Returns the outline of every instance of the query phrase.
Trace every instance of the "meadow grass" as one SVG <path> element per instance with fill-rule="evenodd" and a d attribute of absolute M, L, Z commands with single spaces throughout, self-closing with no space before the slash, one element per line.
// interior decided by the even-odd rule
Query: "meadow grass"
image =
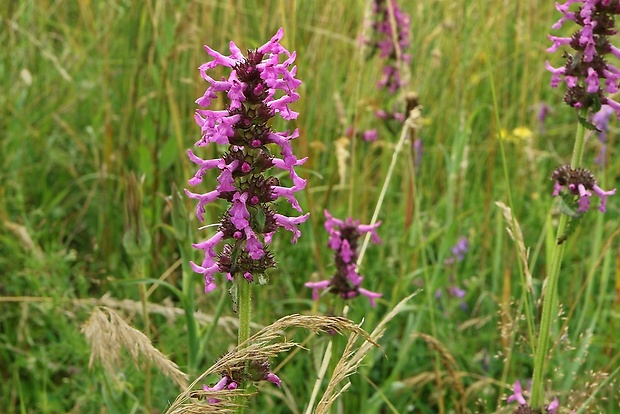
<path fill-rule="evenodd" d="M 112 376 L 98 364 L 89 370 L 90 347 L 80 329 L 97 303 L 115 309 L 194 380 L 236 343 L 234 317 L 222 278 L 217 290 L 205 296 L 201 278 L 187 270 L 187 261 L 200 259 L 190 244 L 206 237 L 193 213 L 194 202 L 176 196 L 195 172 L 185 153 L 201 135 L 193 119 L 194 101 L 206 87 L 196 68 L 208 59 L 203 44 L 225 52 L 231 39 L 244 50 L 264 44 L 280 26 L 286 31 L 282 43 L 297 55 L 300 100 L 293 105 L 301 116 L 282 128 L 300 128 L 295 154 L 310 157 L 298 171 L 309 183 L 298 201 L 310 215 L 295 246 L 286 233 L 273 238 L 278 265 L 267 285 L 255 290 L 253 332 L 289 314 L 330 314 L 343 307 L 329 295 L 314 303 L 304 282 L 329 278 L 334 269 L 324 226 L 323 208 L 340 218 L 351 216 L 367 224 L 371 219 L 400 131 L 387 129 L 372 113 L 394 99 L 376 88 L 382 65 L 379 57 L 366 55 L 359 46 L 366 1 L 79 1 L 10 1 L 1 3 L 0 111 L 0 400 L 6 413 L 163 412 L 179 394 L 179 387 L 145 359 L 134 364 L 128 356 Z M 417 92 L 424 120 L 420 132 L 424 154 L 416 172 L 409 141 L 400 154 L 379 215 L 382 244 L 369 246 L 360 269 L 367 289 L 384 293 L 375 309 L 363 298 L 350 301 L 347 317 L 369 332 L 405 297 L 422 289 L 388 325 L 377 349 L 369 350 L 347 390 L 336 400 L 332 413 L 435 413 L 512 412 L 505 402 L 515 380 L 527 381 L 532 375 L 532 350 L 541 308 L 540 297 L 559 214 L 552 198 L 551 170 L 569 161 L 575 125 L 574 112 L 562 105 L 562 91 L 550 88 L 543 62 L 560 58 L 547 54 L 549 28 L 558 18 L 550 1 L 437 1 L 399 2 L 412 19 L 410 90 Z M 616 377 L 620 363 L 617 335 L 620 298 L 617 200 L 611 197 L 606 214 L 590 213 L 566 244 L 558 291 L 561 311 L 552 327 L 547 394 L 560 397 L 562 412 L 620 412 Z M 267 383 L 251 401 L 251 412 L 304 413 L 328 343 L 333 353 L 322 391 L 347 343 L 346 337 L 317 336 L 300 329 L 285 334 L 305 347 L 272 362 L 283 383 L 281 390 Z M 338 164 L 337 147 L 349 126 L 380 129 L 377 143 L 342 141 L 350 161 Z M 530 290 L 519 251 L 504 228 L 514 226 L 495 202 L 505 203 L 521 229 L 532 279 Z M 609 188 L 617 186 L 620 164 L 615 159 L 615 128 L 611 127 L 608 165 L 596 175 Z M 434 293 L 450 284 L 450 274 L 466 289 L 465 310 L 458 299 Z M 470 241 L 464 260 L 449 268 L 444 263 L 462 235 Z M 131 251 L 123 241 L 136 224 L 150 240 L 136 239 L 146 253 Z M 537 119 L 537 108 L 544 101 L 554 109 L 543 130 Z M 586 142 L 585 164 L 592 165 L 598 141 L 593 137 Z M 206 223 L 216 222 L 224 207 L 215 203 L 207 207 Z M 125 214 L 136 191 L 141 191 L 141 201 Z M 209 146 L 201 156 L 215 158 L 217 151 Z M 517 128 L 528 128 L 531 134 L 519 135 Z"/>

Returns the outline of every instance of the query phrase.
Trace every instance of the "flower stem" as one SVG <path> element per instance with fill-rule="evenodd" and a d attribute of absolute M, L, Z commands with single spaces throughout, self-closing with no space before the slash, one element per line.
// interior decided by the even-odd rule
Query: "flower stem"
<path fill-rule="evenodd" d="M 251 284 L 246 281 L 240 274 L 235 277 L 235 283 L 237 283 L 238 299 L 239 331 L 238 329 L 238 345 L 240 349 L 241 345 L 249 339 L 250 335 L 251 305 Z M 237 410 L 237 414 L 243 414 L 245 408 L 241 400 L 241 404 Z M 248 385 L 244 383 L 240 386 L 244 388 Z M 245 343 L 244 347 L 248 345 Z M 246 363 L 246 370 L 248 367 Z"/>
<path fill-rule="evenodd" d="M 251 302 L 251 284 L 246 281 L 241 275 L 237 275 L 236 280 L 238 291 L 238 308 L 239 320 L 238 343 L 239 346 L 250 338 Z"/>
<path fill-rule="evenodd" d="M 532 383 L 532 393 L 530 401 L 530 406 L 535 409 L 544 409 L 544 387 L 543 380 L 549 347 L 549 341 L 551 326 L 555 313 L 555 309 L 557 302 L 557 287 L 565 243 L 559 244 L 555 243 L 552 255 L 552 261 L 547 279 L 543 300 L 543 305 L 538 342 L 535 351 L 533 380 Z M 571 167 L 576 168 L 581 165 L 585 140 L 585 127 L 579 122 L 577 128 L 575 142 L 571 162 Z M 559 221 L 556 240 L 565 234 L 568 221 L 568 215 L 562 214 Z M 577 114 L 585 118 L 586 114 L 582 111 Z"/>

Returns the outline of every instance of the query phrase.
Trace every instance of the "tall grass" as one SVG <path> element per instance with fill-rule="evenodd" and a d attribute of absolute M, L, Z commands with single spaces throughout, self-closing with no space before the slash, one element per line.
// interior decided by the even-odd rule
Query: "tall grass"
<path fill-rule="evenodd" d="M 79 1 L 74 2 L 10 1 L 0 4 L 2 19 L 0 34 L 0 296 L 0 398 L 5 412 L 145 412 L 145 385 L 149 376 L 151 409 L 161 413 L 177 395 L 174 383 L 159 372 L 128 362 L 112 376 L 101 368 L 88 371 L 89 348 L 80 330 L 97 298 L 108 295 L 106 306 L 115 306 L 134 327 L 149 333 L 152 344 L 192 375 L 205 370 L 236 341 L 231 310 L 223 288 L 206 296 L 196 275 L 183 272 L 188 259 L 199 259 L 183 247 L 200 238 L 198 227 L 191 202 L 182 199 L 181 225 L 173 223 L 175 188 L 182 188 L 193 173 L 184 153 L 200 136 L 193 119 L 194 101 L 205 90 L 196 68 L 207 59 L 202 44 L 224 51 L 232 38 L 243 50 L 261 45 L 282 25 L 287 49 L 297 51 L 298 78 L 303 82 L 295 108 L 301 116 L 288 127 L 301 129 L 295 152 L 310 157 L 299 173 L 308 178 L 308 188 L 298 199 L 311 216 L 298 243 L 290 247 L 288 234 L 273 240 L 279 266 L 255 300 L 254 320 L 261 327 L 292 313 L 328 313 L 334 310 L 330 297 L 312 304 L 305 281 L 329 278 L 333 269 L 321 212 L 327 207 L 334 216 L 370 222 L 398 137 L 372 116 L 387 98 L 376 87 L 382 65 L 377 56 L 361 56 L 357 38 L 362 29 L 366 1 Z M 369 353 L 332 412 L 511 412 L 504 401 L 515 381 L 532 378 L 532 339 L 525 318 L 527 306 L 536 326 L 541 309 L 539 301 L 558 213 L 551 197 L 551 170 L 570 159 L 574 121 L 572 112 L 563 109 L 561 91 L 551 89 L 545 67 L 548 28 L 556 20 L 552 3 L 540 1 L 438 1 L 400 2 L 412 19 L 411 89 L 417 92 L 425 121 L 419 134 L 425 149 L 417 174 L 409 148 L 401 154 L 379 215 L 383 245 L 368 248 L 361 269 L 367 289 L 384 293 L 376 309 L 363 300 L 350 301 L 348 317 L 370 332 L 405 296 L 423 288 L 389 324 L 378 349 Z M 618 363 L 618 203 L 612 196 L 604 219 L 591 212 L 566 244 L 558 291 L 561 311 L 552 327 L 548 395 L 560 397 L 563 412 L 620 412 L 618 388 L 614 386 Z M 308 347 L 281 361 L 282 390 L 262 386 L 252 405 L 255 412 L 302 413 L 310 398 L 309 378 L 316 378 L 329 337 L 303 342 L 308 334 L 301 331 L 289 336 Z M 123 248 L 125 187 L 131 175 L 144 176 L 141 214 L 153 242 L 138 274 L 130 253 Z M 466 288 L 466 310 L 446 294 L 437 300 L 434 293 L 449 284 L 445 260 L 461 235 L 469 239 L 470 251 L 454 268 L 455 279 Z M 348 127 L 379 128 L 380 140 L 373 144 L 360 141 L 348 146 L 353 162 L 346 165 L 347 179 L 340 183 L 336 145 Z M 533 279 L 531 292 L 522 284 L 520 258 L 496 202 L 510 203 L 513 216 L 522 229 Z M 619 162 L 614 158 L 615 129 L 612 124 L 609 165 L 597 176 L 612 188 L 618 181 Z M 536 120 L 536 109 L 542 101 L 554 107 L 543 134 Z M 499 139 L 519 127 L 529 128 L 532 137 L 503 141 L 506 158 L 502 160 Z M 206 221 L 215 223 L 223 207 L 215 204 L 207 208 Z M 585 162 L 592 163 L 596 138 L 587 141 Z M 335 337 L 333 353 L 343 352 L 347 339 Z M 144 324 L 141 294 L 151 318 Z M 191 348 L 200 350 L 196 359 L 187 359 Z M 188 320 L 194 320 L 198 332 L 188 331 Z M 195 294 L 191 307 L 185 299 Z"/>

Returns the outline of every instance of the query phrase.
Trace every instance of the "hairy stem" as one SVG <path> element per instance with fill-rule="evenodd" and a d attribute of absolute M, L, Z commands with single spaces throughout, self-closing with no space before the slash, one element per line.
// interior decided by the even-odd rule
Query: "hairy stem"
<path fill-rule="evenodd" d="M 535 408 L 544 409 L 544 377 L 549 347 L 549 342 L 551 325 L 554 318 L 557 301 L 557 288 L 562 259 L 565 245 L 555 243 L 552 255 L 552 261 L 547 278 L 546 285 L 544 292 L 543 305 L 538 342 L 535 350 L 534 369 L 532 385 L 532 393 L 530 401 L 530 407 Z M 572 169 L 580 166 L 582 159 L 585 140 L 585 127 L 580 123 L 578 123 L 571 164 Z M 556 240 L 565 234 L 568 221 L 568 216 L 563 214 L 560 218 L 557 233 Z M 586 114 L 582 111 L 578 115 L 585 117 Z"/>
<path fill-rule="evenodd" d="M 242 275 L 237 275 L 234 282 L 237 283 L 238 295 L 238 311 L 239 319 L 238 342 L 239 349 L 249 338 L 250 334 L 251 308 L 251 284 L 244 279 Z M 241 405 L 237 412 L 239 414 L 243 414 L 245 406 Z M 243 388 L 248 384 L 241 384 Z"/>

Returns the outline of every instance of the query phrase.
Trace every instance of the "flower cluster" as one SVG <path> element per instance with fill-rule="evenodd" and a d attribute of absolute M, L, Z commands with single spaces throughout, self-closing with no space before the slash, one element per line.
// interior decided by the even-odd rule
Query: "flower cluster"
<path fill-rule="evenodd" d="M 590 208 L 590 198 L 593 194 L 600 198 L 599 210 L 604 213 L 606 210 L 607 197 L 616 193 L 616 189 L 605 191 L 598 186 L 593 175 L 589 170 L 582 168 L 573 169 L 568 165 L 564 165 L 555 169 L 550 179 L 555 180 L 554 187 L 553 196 L 559 196 L 562 189 L 567 190 L 568 195 L 573 197 L 577 213 L 584 213 Z"/>
<path fill-rule="evenodd" d="M 326 217 L 325 227 L 330 236 L 328 247 L 335 251 L 335 258 L 336 272 L 331 279 L 317 282 L 307 282 L 305 286 L 313 289 L 313 299 L 317 301 L 320 289 L 328 289 L 331 293 L 339 295 L 342 299 L 351 299 L 362 294 L 368 298 L 372 306 L 376 305 L 375 300 L 383 295 L 360 288 L 363 278 L 357 273 L 358 241 L 361 235 L 371 233 L 373 242 L 378 243 L 382 242 L 375 232 L 381 222 L 371 225 L 361 225 L 358 220 L 348 218 L 344 221 L 333 217 L 326 209 L 324 213 Z"/>
<path fill-rule="evenodd" d="M 574 54 L 565 53 L 566 62 L 563 67 L 555 68 L 546 61 L 546 68 L 552 73 L 551 86 L 556 88 L 562 80 L 568 87 L 564 100 L 569 106 L 580 109 L 592 108 L 597 111 L 601 104 L 606 104 L 613 108 L 619 118 L 620 116 L 620 103 L 605 95 L 619 91 L 618 82 L 620 78 L 620 70 L 606 61 L 605 56 L 611 54 L 620 59 L 620 50 L 609 42 L 609 36 L 616 34 L 614 16 L 620 13 L 620 0 L 569 0 L 563 4 L 556 3 L 556 8 L 564 15 L 552 27 L 559 30 L 566 21 L 573 21 L 582 28 L 571 36 L 566 38 L 549 35 L 549 39 L 554 43 L 547 51 L 555 52 L 562 46 L 568 46 L 574 50 Z M 581 4 L 575 11 L 570 11 L 571 4 Z"/>
<path fill-rule="evenodd" d="M 267 43 L 255 50 L 249 50 L 246 58 L 234 42 L 230 42 L 230 56 L 225 56 L 205 45 L 206 52 L 215 59 L 199 67 L 202 77 L 210 84 L 203 96 L 195 102 L 203 107 L 209 107 L 219 92 L 224 92 L 230 102 L 221 110 L 196 109 L 195 119 L 202 130 L 202 137 L 195 145 L 200 147 L 213 143 L 229 146 L 221 158 L 205 160 L 188 151 L 189 159 L 200 168 L 189 182 L 192 187 L 200 184 L 208 170 L 219 170 L 218 184 L 214 190 L 203 194 L 195 193 L 185 190 L 189 197 L 198 200 L 197 215 L 202 222 L 206 204 L 220 198 L 231 204 L 222 217 L 217 232 L 207 240 L 193 245 L 204 252 L 204 260 L 200 265 L 190 262 L 194 271 L 204 275 L 206 293 L 215 289 L 214 274 L 218 272 L 226 273 L 228 280 L 239 274 L 249 281 L 276 265 L 274 257 L 267 249 L 273 234 L 281 226 L 293 233 L 292 243 L 301 235 L 297 225 L 307 220 L 308 214 L 297 217 L 287 217 L 274 211 L 273 202 L 283 196 L 295 210 L 302 211 L 294 195 L 305 187 L 306 181 L 298 176 L 293 168 L 305 162 L 306 158 L 298 159 L 293 155 L 291 141 L 298 136 L 298 132 L 273 132 L 268 123 L 277 114 L 286 120 L 294 119 L 299 115 L 288 107 L 300 97 L 295 90 L 301 83 L 295 76 L 297 68 L 293 64 L 296 54 L 288 51 L 279 43 L 284 33 L 281 28 Z M 293 183 L 293 187 L 283 187 L 277 178 L 266 174 L 273 167 L 286 171 Z M 215 80 L 207 72 L 219 66 L 231 69 L 228 79 Z M 282 159 L 274 156 L 269 148 L 272 144 L 279 147 Z M 214 247 L 224 240 L 230 240 L 217 255 Z"/>
<path fill-rule="evenodd" d="M 523 390 L 519 381 L 516 381 L 514 385 L 513 395 L 509 396 L 506 401 L 509 403 L 516 401 L 520 406 L 515 410 L 514 414 L 543 414 L 540 410 L 536 410 L 532 408 L 528 405 L 526 400 L 523 394 Z M 553 401 L 545 407 L 545 413 L 550 414 L 556 414 L 559 407 L 559 402 L 556 396 Z"/>
<path fill-rule="evenodd" d="M 219 381 L 211 387 L 203 384 L 203 391 L 211 391 L 234 390 L 238 388 L 243 380 L 260 381 L 264 380 L 272 383 L 280 387 L 281 385 L 281 380 L 277 375 L 271 372 L 269 362 L 265 360 L 259 361 L 255 360 L 251 360 L 246 374 L 242 374 L 242 371 L 230 371 L 223 375 Z M 211 398 L 208 400 L 210 404 L 215 404 L 220 401 L 216 398 Z"/>
<path fill-rule="evenodd" d="M 410 16 L 403 12 L 399 7 L 396 0 L 374 0 L 372 4 L 372 10 L 374 18 L 372 24 L 372 28 L 377 37 L 375 41 L 367 41 L 367 43 L 378 50 L 381 58 L 385 59 L 387 62 L 383 70 L 382 76 L 377 85 L 380 88 L 387 88 L 391 94 L 402 88 L 404 85 L 398 65 L 401 60 L 409 65 L 411 57 L 407 52 L 410 46 Z M 390 17 L 393 13 L 393 19 Z"/>

